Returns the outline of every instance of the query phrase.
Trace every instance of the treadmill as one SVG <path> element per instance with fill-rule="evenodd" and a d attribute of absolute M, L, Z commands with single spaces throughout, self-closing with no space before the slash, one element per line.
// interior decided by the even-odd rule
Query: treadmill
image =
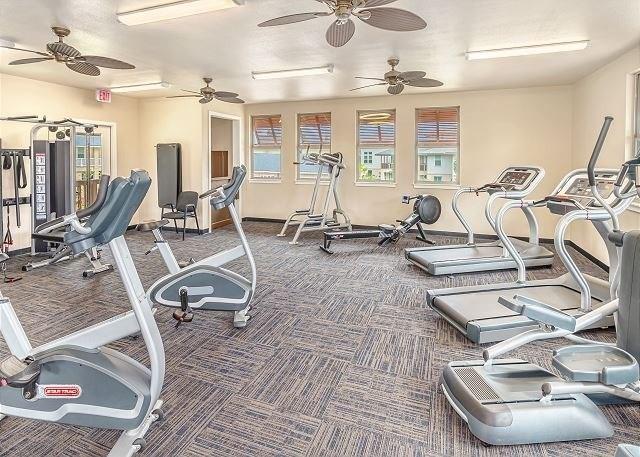
<path fill-rule="evenodd" d="M 518 278 L 516 282 L 427 290 L 427 304 L 474 343 L 487 343 L 505 340 L 537 326 L 535 322 L 501 305 L 498 299 L 512 299 L 515 295 L 528 297 L 543 302 L 572 316 L 578 317 L 611 300 L 611 286 L 615 281 L 618 265 L 618 250 L 608 237 L 611 230 L 610 220 L 617 224 L 617 218 L 633 201 L 633 193 L 627 192 L 632 185 L 626 174 L 615 169 L 595 169 L 595 163 L 602 147 L 611 121 L 607 118 L 600 134 L 587 169 L 574 170 L 565 176 L 550 196 L 538 201 L 513 201 L 505 204 L 496 217 L 496 227 L 498 235 L 518 266 Z M 527 281 L 525 264 L 514 245 L 504 232 L 502 221 L 509 210 L 524 206 L 531 208 L 544 206 L 554 214 L 561 215 L 555 231 L 554 244 L 557 252 L 569 272 L 555 279 Z M 581 273 L 565 247 L 565 233 L 573 221 L 590 220 L 605 242 L 609 258 L 609 282 Z M 609 327 L 614 324 L 613 317 L 607 316 L 593 323 L 589 328 Z M 616 186 L 620 188 L 624 183 L 625 195 L 613 191 Z M 593 195 L 591 184 L 597 187 L 599 194 Z M 599 198 L 604 202 L 604 206 L 599 202 Z"/>
<path fill-rule="evenodd" d="M 492 208 L 497 199 L 519 200 L 530 194 L 544 178 L 544 171 L 541 167 L 527 166 L 520 167 L 510 167 L 503 170 L 495 181 L 477 188 L 462 188 L 455 193 L 452 202 L 452 209 L 467 232 L 467 244 L 411 248 L 405 249 L 405 256 L 407 260 L 432 275 L 446 275 L 450 274 L 500 270 L 517 268 L 517 264 L 506 250 L 500 240 L 475 244 L 473 231 L 458 206 L 459 199 L 465 194 L 473 194 L 488 193 L 489 197 L 485 206 L 485 215 L 494 232 L 496 231 L 495 219 Z M 523 206 L 522 210 L 526 216 L 530 233 L 528 242 L 511 237 L 511 241 L 528 267 L 552 265 L 554 253 L 539 244 L 537 220 L 529 207 Z"/>

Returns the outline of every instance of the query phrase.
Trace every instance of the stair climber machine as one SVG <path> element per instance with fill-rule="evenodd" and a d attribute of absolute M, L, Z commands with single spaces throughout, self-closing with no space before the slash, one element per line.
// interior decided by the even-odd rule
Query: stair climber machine
<path fill-rule="evenodd" d="M 296 163 L 297 165 L 306 164 L 313 164 L 318 165 L 318 170 L 310 204 L 308 208 L 294 211 L 287 219 L 278 237 L 285 237 L 289 227 L 298 226 L 297 230 L 290 244 L 298 244 L 298 240 L 301 234 L 306 232 L 342 229 L 352 230 L 350 219 L 341 207 L 338 191 L 338 180 L 344 168 L 342 152 L 311 154 L 307 151 L 301 163 Z M 327 190 L 321 212 L 315 213 L 315 206 L 325 172 L 330 177 L 327 186 Z"/>
<path fill-rule="evenodd" d="M 583 315 L 611 300 L 611 292 L 617 274 L 618 252 L 615 245 L 607 238 L 613 227 L 617 226 L 619 215 L 627 209 L 635 197 L 634 193 L 629 191 L 633 186 L 634 176 L 627 172 L 630 168 L 614 169 L 596 169 L 595 165 L 613 118 L 607 117 L 605 121 L 592 154 L 588 169 L 575 170 L 566 175 L 550 196 L 538 201 L 516 200 L 506 203 L 499 211 L 496 217 L 496 228 L 500 239 L 518 266 L 517 282 L 427 290 L 427 304 L 474 343 L 485 343 L 501 341 L 535 327 L 535 322 L 508 309 L 499 303 L 499 299 L 522 295 L 542 301 L 555 308 L 576 317 Z M 511 209 L 545 207 L 552 213 L 562 216 L 556 226 L 554 238 L 555 250 L 569 272 L 557 278 L 528 281 L 524 262 L 515 246 L 504 232 L 503 219 Z M 569 253 L 564 241 L 567 230 L 574 221 L 590 221 L 605 242 L 609 258 L 609 282 L 582 273 Z M 606 317 L 590 324 L 590 328 L 607 327 L 613 325 L 612 317 Z M 592 192 L 595 187 L 599 193 Z"/>
<path fill-rule="evenodd" d="M 123 235 L 152 183 L 146 170 L 133 170 L 129 178 L 117 178 L 111 181 L 106 192 L 90 207 L 48 222 L 48 229 L 53 231 L 67 226 L 72 228 L 64 234 L 64 242 L 76 255 L 98 246 L 108 245 L 115 260 L 119 274 L 124 284 L 132 310 L 37 347 L 32 347 L 8 298 L 0 296 L 0 331 L 12 355 L 0 362 L 0 419 L 8 420 L 15 417 L 81 426 L 123 431 L 108 455 L 114 457 L 131 456 L 146 445 L 144 437 L 152 423 L 163 418 L 160 396 L 165 372 L 165 358 L 162 340 L 154 318 L 154 312 L 144 290 Z M 118 340 L 132 335 L 141 335 L 149 357 L 149 368 L 128 356 L 105 346 Z"/>
<path fill-rule="evenodd" d="M 256 265 L 247 239 L 241 225 L 241 221 L 234 204 L 247 172 L 244 166 L 234 167 L 230 181 L 225 185 L 208 191 L 200 196 L 201 199 L 208 199 L 212 207 L 217 210 L 228 208 L 235 228 L 240 238 L 240 245 L 213 255 L 197 262 L 181 267 L 161 232 L 161 227 L 167 224 L 166 220 L 155 222 L 140 224 L 138 230 L 152 232 L 155 238 L 154 247 L 147 254 L 157 249 L 164 260 L 170 273 L 153 284 L 147 294 L 153 303 L 164 306 L 178 308 L 173 314 L 177 326 L 184 322 L 192 322 L 196 310 L 219 311 L 230 311 L 234 313 L 234 327 L 239 328 L 245 327 L 251 316 L 247 313 L 251 310 L 250 303 L 256 287 Z M 248 257 L 251 273 L 251 280 L 221 266 L 244 256 Z"/>
<path fill-rule="evenodd" d="M 621 254 L 616 276 L 612 284 L 613 299 L 584 314 L 569 313 L 540 299 L 528 297 L 526 289 L 499 301 L 509 310 L 536 323 L 536 327 L 484 350 L 483 360 L 451 362 L 444 369 L 441 380 L 442 389 L 448 401 L 461 418 L 467 423 L 471 432 L 483 442 L 495 445 L 508 445 L 606 438 L 613 435 L 613 427 L 596 405 L 640 402 L 640 372 L 637 360 L 640 355 L 640 291 L 635 282 L 640 272 L 640 231 L 623 233 L 615 229 L 607 237 Z M 564 337 L 579 344 L 558 349 L 553 352 L 552 364 L 559 376 L 524 360 L 497 358 L 530 342 Z M 613 344 L 596 342 L 575 335 L 610 317 L 615 318 L 617 342 Z M 620 199 L 640 194 L 637 181 L 633 193 L 623 184 L 626 178 L 636 182 L 636 170 L 640 161 L 635 159 L 622 167 L 613 192 Z M 615 211 L 602 191 L 610 188 L 599 186 L 594 168 L 597 151 L 589 165 L 589 194 L 609 211 Z M 630 449 L 621 449 L 619 455 L 634 455 L 622 453 Z"/>
<path fill-rule="evenodd" d="M 414 200 L 413 210 L 411 214 L 403 220 L 396 220 L 398 225 L 380 224 L 377 230 L 337 230 L 325 231 L 323 235 L 324 239 L 323 244 L 320 249 L 329 254 L 335 253 L 331 249 L 331 242 L 352 239 L 378 238 L 378 246 L 385 246 L 391 243 L 395 243 L 407 233 L 411 229 L 416 226 L 418 233 L 416 239 L 429 244 L 434 244 L 434 242 L 428 239 L 421 224 L 431 225 L 439 220 L 441 213 L 441 204 L 437 197 L 430 195 L 419 195 L 414 197 L 408 196 L 402 196 L 402 204 L 409 204 Z"/>
<path fill-rule="evenodd" d="M 542 180 L 545 174 L 543 168 L 532 166 L 522 166 L 520 167 L 510 167 L 502 171 L 495 181 L 476 188 L 467 187 L 456 191 L 452 201 L 452 209 L 467 232 L 467 244 L 411 248 L 405 249 L 405 257 L 412 263 L 432 275 L 446 275 L 472 272 L 514 269 L 518 266 L 506 250 L 500 240 L 476 244 L 473 230 L 463 215 L 459 207 L 459 199 L 464 195 L 485 193 L 489 195 L 485 208 L 485 215 L 492 229 L 496 232 L 496 222 L 492 207 L 498 199 L 520 200 L 533 192 Z M 529 207 L 523 206 L 522 209 L 528 222 L 530 234 L 528 241 L 522 241 L 514 238 L 510 239 L 528 267 L 539 266 L 550 266 L 553 262 L 553 253 L 538 243 L 538 224 L 534 214 Z"/>

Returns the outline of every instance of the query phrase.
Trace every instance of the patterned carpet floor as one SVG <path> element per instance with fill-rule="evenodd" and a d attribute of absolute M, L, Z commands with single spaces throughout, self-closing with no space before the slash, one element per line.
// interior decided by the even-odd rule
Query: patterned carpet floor
<path fill-rule="evenodd" d="M 602 408 L 616 430 L 613 439 L 582 442 L 506 447 L 486 447 L 473 437 L 448 404 L 437 386 L 442 368 L 448 361 L 481 358 L 481 348 L 467 341 L 425 305 L 425 291 L 430 288 L 506 281 L 515 279 L 514 271 L 433 278 L 404 261 L 403 248 L 421 245 L 409 235 L 394 246 L 379 249 L 373 240 L 347 241 L 336 244 L 336 255 L 327 256 L 318 249 L 319 236 L 307 236 L 299 246 L 289 246 L 288 240 L 275 237 L 280 225 L 252 222 L 244 225 L 257 262 L 259 275 L 252 320 L 244 330 L 233 329 L 231 314 L 200 312 L 192 323 L 175 329 L 170 309 L 160 309 L 156 315 L 166 349 L 167 371 L 163 393 L 167 420 L 153 427 L 147 435 L 149 445 L 142 456 L 321 456 L 325 457 L 370 456 L 390 457 L 429 456 L 612 456 L 619 442 L 637 442 L 640 435 L 640 410 L 636 404 Z M 80 277 L 87 261 L 81 259 L 25 273 L 18 271 L 26 259 L 10 259 L 9 274 L 24 276 L 20 282 L 1 285 L 2 293 L 10 298 L 34 346 L 127 310 L 129 305 L 118 274 L 114 272 L 87 280 Z M 118 437 L 116 432 L 9 418 L 0 421 L 0 456 L 104 456 Z M 238 244 L 232 228 L 224 228 L 203 236 L 190 235 L 184 243 L 172 232 L 166 235 L 179 259 L 200 258 Z M 143 254 L 152 245 L 149 235 L 130 231 L 126 237 L 145 287 L 166 272 L 159 253 Z M 550 368 L 550 352 L 563 342 L 547 342 L 530 345 L 513 354 Z M 139 340 L 127 339 L 112 346 L 144 361 L 145 349 Z M 530 278 L 554 277 L 564 272 L 558 261 L 552 268 L 531 270 Z M 606 273 L 576 253 L 582 271 L 604 278 Z M 589 335 L 604 341 L 614 341 L 613 331 L 599 331 Z M 248 265 L 241 259 L 231 265 L 242 274 L 248 273 Z M 434 236 L 438 244 L 460 242 L 454 238 Z M 5 357 L 8 348 L 0 339 L 0 356 Z M 110 261 L 110 252 L 105 249 L 103 259 Z"/>

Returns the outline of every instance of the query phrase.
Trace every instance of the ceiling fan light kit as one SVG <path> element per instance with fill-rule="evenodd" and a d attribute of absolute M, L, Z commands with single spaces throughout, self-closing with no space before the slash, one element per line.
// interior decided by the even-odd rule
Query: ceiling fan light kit
<path fill-rule="evenodd" d="M 136 92 L 152 90 L 160 90 L 170 88 L 171 84 L 164 82 L 155 82 L 151 83 L 145 83 L 132 85 L 116 86 L 110 88 L 111 92 L 116 93 L 121 93 Z"/>
<path fill-rule="evenodd" d="M 287 78 L 321 75 L 332 74 L 334 71 L 334 64 L 324 66 L 307 68 L 282 70 L 259 72 L 252 72 L 252 76 L 254 80 L 280 79 Z"/>
<path fill-rule="evenodd" d="M 117 18 L 120 22 L 128 26 L 133 26 L 163 21 L 185 17 L 227 9 L 244 5 L 245 0 L 183 0 L 167 3 L 167 2 L 156 5 L 135 10 L 118 13 Z"/>
<path fill-rule="evenodd" d="M 590 44 L 589 40 L 553 43 L 528 46 L 515 47 L 495 49 L 471 51 L 466 52 L 466 56 L 467 60 L 476 60 L 515 57 L 553 53 L 577 51 L 586 49 Z"/>

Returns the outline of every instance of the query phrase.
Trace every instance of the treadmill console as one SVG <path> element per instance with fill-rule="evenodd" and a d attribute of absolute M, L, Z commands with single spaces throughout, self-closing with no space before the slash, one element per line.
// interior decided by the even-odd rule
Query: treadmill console
<path fill-rule="evenodd" d="M 569 180 L 556 196 L 563 197 L 573 200 L 586 208 L 600 208 L 601 206 L 592 194 L 588 178 L 585 174 L 579 174 Z M 596 182 L 598 191 L 608 204 L 612 204 L 616 199 L 613 191 L 617 175 L 607 172 L 596 172 Z M 553 212 L 564 213 L 568 210 L 576 209 L 576 205 L 570 202 L 559 202 L 555 201 L 554 206 L 558 209 L 557 205 L 564 206 L 563 210 Z"/>
<path fill-rule="evenodd" d="M 503 190 L 512 191 L 521 191 L 526 190 L 538 174 L 538 170 L 524 167 L 512 167 L 503 171 L 496 181 L 489 186 L 495 188 L 495 191 Z"/>

